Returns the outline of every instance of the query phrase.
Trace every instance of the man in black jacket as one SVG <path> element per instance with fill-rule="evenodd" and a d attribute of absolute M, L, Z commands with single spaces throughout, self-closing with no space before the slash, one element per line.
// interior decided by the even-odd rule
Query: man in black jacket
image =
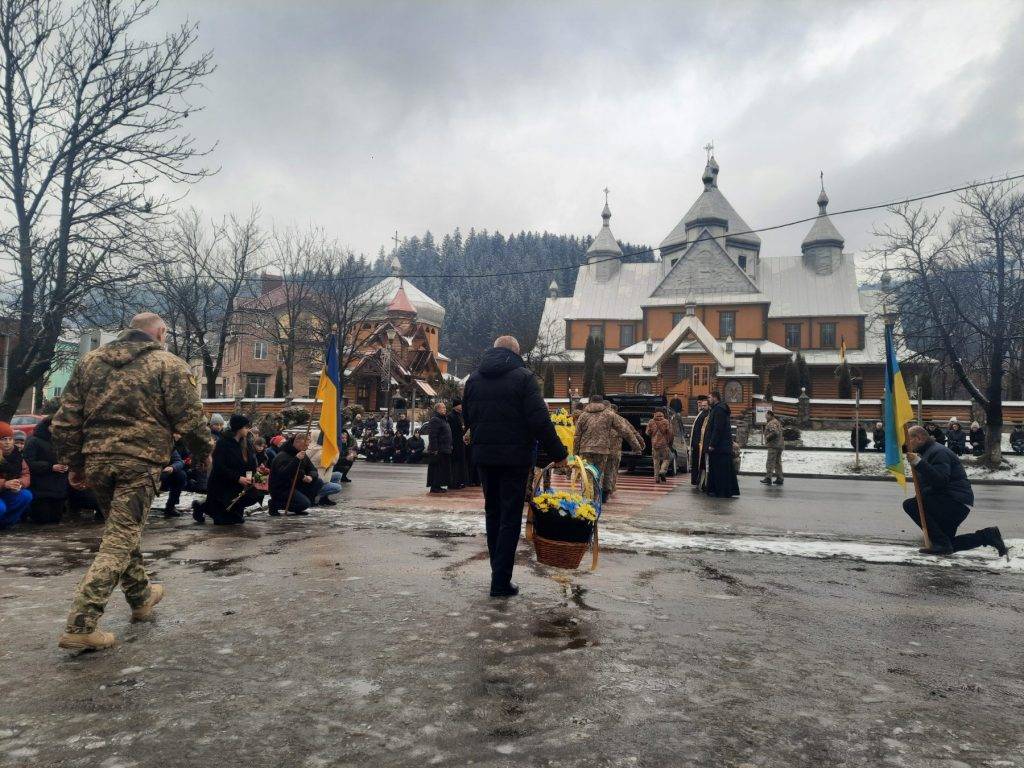
<path fill-rule="evenodd" d="M 487 540 L 492 572 L 490 594 L 493 598 L 518 595 L 518 587 L 511 581 L 516 550 L 520 535 L 524 503 L 538 440 L 547 456 L 563 467 L 568 452 L 558 437 L 534 375 L 526 366 L 519 354 L 519 343 L 512 336 L 501 336 L 484 355 L 478 370 L 471 374 L 465 386 L 463 410 L 466 425 L 470 430 L 474 461 L 478 466 L 485 497 Z"/>
<path fill-rule="evenodd" d="M 957 529 L 969 515 L 975 499 L 972 488 L 960 460 L 953 451 L 935 441 L 924 427 L 914 425 L 908 431 L 908 449 L 907 458 L 917 473 L 920 483 L 926 521 L 931 547 L 918 550 L 923 554 L 946 555 L 987 545 L 995 548 L 1000 556 L 1008 556 L 1008 550 L 997 527 L 985 528 L 970 534 L 956 535 Z M 920 522 L 916 496 L 905 500 L 903 504 L 904 511 L 920 527 Z"/>
<path fill-rule="evenodd" d="M 269 482 L 270 500 L 268 512 L 272 516 L 280 516 L 281 511 L 300 516 L 308 515 L 307 511 L 315 499 L 319 480 L 309 462 L 305 451 L 308 446 L 308 436 L 299 433 L 285 443 L 272 462 Z"/>

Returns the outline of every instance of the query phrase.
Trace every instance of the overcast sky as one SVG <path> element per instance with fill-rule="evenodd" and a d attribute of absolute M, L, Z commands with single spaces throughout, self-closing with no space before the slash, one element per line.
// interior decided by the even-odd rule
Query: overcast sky
<path fill-rule="evenodd" d="M 700 193 L 705 144 L 713 139 L 720 168 L 719 187 L 752 227 L 814 214 L 820 168 L 834 210 L 893 199 L 1024 168 L 1024 2 L 996 2 L 677 2 L 342 2 L 166 0 L 146 26 L 151 29 L 198 21 L 202 45 L 213 50 L 217 71 L 193 100 L 205 109 L 189 120 L 199 140 L 219 144 L 212 160 L 222 171 L 191 190 L 188 201 L 213 215 L 257 205 L 276 223 L 318 223 L 352 249 L 374 255 L 396 229 L 401 236 L 473 227 L 508 233 L 531 229 L 581 235 L 597 233 L 605 185 L 611 189 L 612 227 L 618 239 L 658 245 Z M 863 214 L 834 219 L 854 253 L 871 246 L 871 229 L 885 214 Z M 809 224 L 763 235 L 762 257 L 796 252 Z"/>

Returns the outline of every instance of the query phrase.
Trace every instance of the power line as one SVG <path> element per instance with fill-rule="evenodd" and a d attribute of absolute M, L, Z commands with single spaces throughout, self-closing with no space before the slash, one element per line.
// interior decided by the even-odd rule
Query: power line
<path fill-rule="evenodd" d="M 1024 172 L 979 181 L 974 181 L 964 185 L 886 202 L 861 206 L 828 213 L 829 217 L 835 217 L 892 207 L 892 206 L 917 202 L 986 186 L 1011 182 L 1024 179 Z M 554 273 L 570 269 L 579 268 L 580 264 L 571 264 L 533 269 L 471 274 L 467 273 L 445 274 L 400 274 L 402 279 L 482 279 L 498 277 L 524 276 L 533 274 Z M 815 215 L 778 224 L 720 235 L 710 236 L 705 239 L 720 240 L 746 235 L 773 231 L 815 221 L 819 215 Z M 659 249 L 649 248 L 631 253 L 589 261 L 588 265 L 652 254 Z M 310 282 L 337 282 L 372 279 L 375 275 L 367 275 L 314 278 Z"/>

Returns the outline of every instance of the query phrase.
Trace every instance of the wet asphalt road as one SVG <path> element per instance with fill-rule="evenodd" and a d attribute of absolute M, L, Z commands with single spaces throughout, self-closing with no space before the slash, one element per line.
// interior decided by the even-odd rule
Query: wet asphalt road
<path fill-rule="evenodd" d="M 156 520 L 143 541 L 152 572 L 169 589 L 153 623 L 129 625 L 127 606 L 116 594 L 103 624 L 124 641 L 115 651 L 69 657 L 55 646 L 72 590 L 96 544 L 99 526 L 63 526 L 43 533 L 23 530 L 0 537 L 0 686 L 4 699 L 0 736 L 0 764 L 24 766 L 519 766 L 1024 766 L 1023 675 L 1020 659 L 1024 582 L 1019 574 L 723 552 L 602 551 L 600 570 L 566 576 L 537 565 L 524 543 L 516 575 L 524 594 L 510 601 L 489 600 L 483 537 L 427 527 L 402 531 L 373 521 L 402 515 L 402 510 L 357 512 L 357 507 L 420 487 L 416 469 L 374 467 L 348 490 L 349 504 L 304 519 L 255 517 L 238 529 L 197 528 L 184 521 Z M 757 516 L 799 514 L 762 501 L 752 489 L 734 506 L 730 526 L 765 525 Z M 660 501 L 648 516 L 654 526 L 674 509 L 696 518 L 711 514 L 683 489 Z M 870 534 L 900 540 L 899 529 L 883 519 Z M 825 513 L 807 524 L 828 527 Z M 786 496 L 800 495 L 796 480 Z"/>

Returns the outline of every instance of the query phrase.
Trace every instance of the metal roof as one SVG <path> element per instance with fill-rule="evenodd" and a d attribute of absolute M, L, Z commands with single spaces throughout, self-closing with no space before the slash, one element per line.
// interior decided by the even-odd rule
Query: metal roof
<path fill-rule="evenodd" d="M 769 318 L 825 316 L 861 316 L 865 314 L 860 302 L 855 265 L 852 255 L 844 254 L 836 270 L 830 274 L 819 274 L 804 266 L 802 256 L 765 258 L 760 260 L 759 280 L 763 296 L 770 301 Z"/>
<path fill-rule="evenodd" d="M 380 303 L 385 306 L 401 287 L 416 311 L 418 321 L 439 327 L 443 325 L 446 310 L 438 303 L 413 284 L 396 276 L 390 276 L 385 278 L 362 294 L 362 298 L 366 301 Z M 382 308 L 381 316 L 385 315 Z"/>
<path fill-rule="evenodd" d="M 802 242 L 802 248 L 817 244 L 831 243 L 842 247 L 844 243 L 843 237 L 832 223 L 827 214 L 827 207 L 829 200 L 823 186 L 817 200 L 819 214 L 807 235 Z"/>
<path fill-rule="evenodd" d="M 595 256 L 621 256 L 622 252 L 620 246 L 611 232 L 609 223 L 612 216 L 607 201 L 602 212 L 603 225 L 597 236 L 587 250 L 586 254 L 588 257 Z"/>
<path fill-rule="evenodd" d="M 595 276 L 599 265 L 584 265 L 580 267 L 574 292 L 563 319 L 608 319 L 641 320 L 643 316 L 641 306 L 660 281 L 662 264 L 657 262 L 624 263 L 605 281 L 598 281 Z"/>
<path fill-rule="evenodd" d="M 757 233 L 748 232 L 751 228 L 737 212 L 717 187 L 718 165 L 711 156 L 702 177 L 704 190 L 679 222 L 660 244 L 661 249 L 687 242 L 686 230 L 705 222 L 716 221 L 725 221 L 727 238 L 760 246 L 761 240 Z M 729 232 L 743 232 L 748 234 L 730 235 Z"/>

